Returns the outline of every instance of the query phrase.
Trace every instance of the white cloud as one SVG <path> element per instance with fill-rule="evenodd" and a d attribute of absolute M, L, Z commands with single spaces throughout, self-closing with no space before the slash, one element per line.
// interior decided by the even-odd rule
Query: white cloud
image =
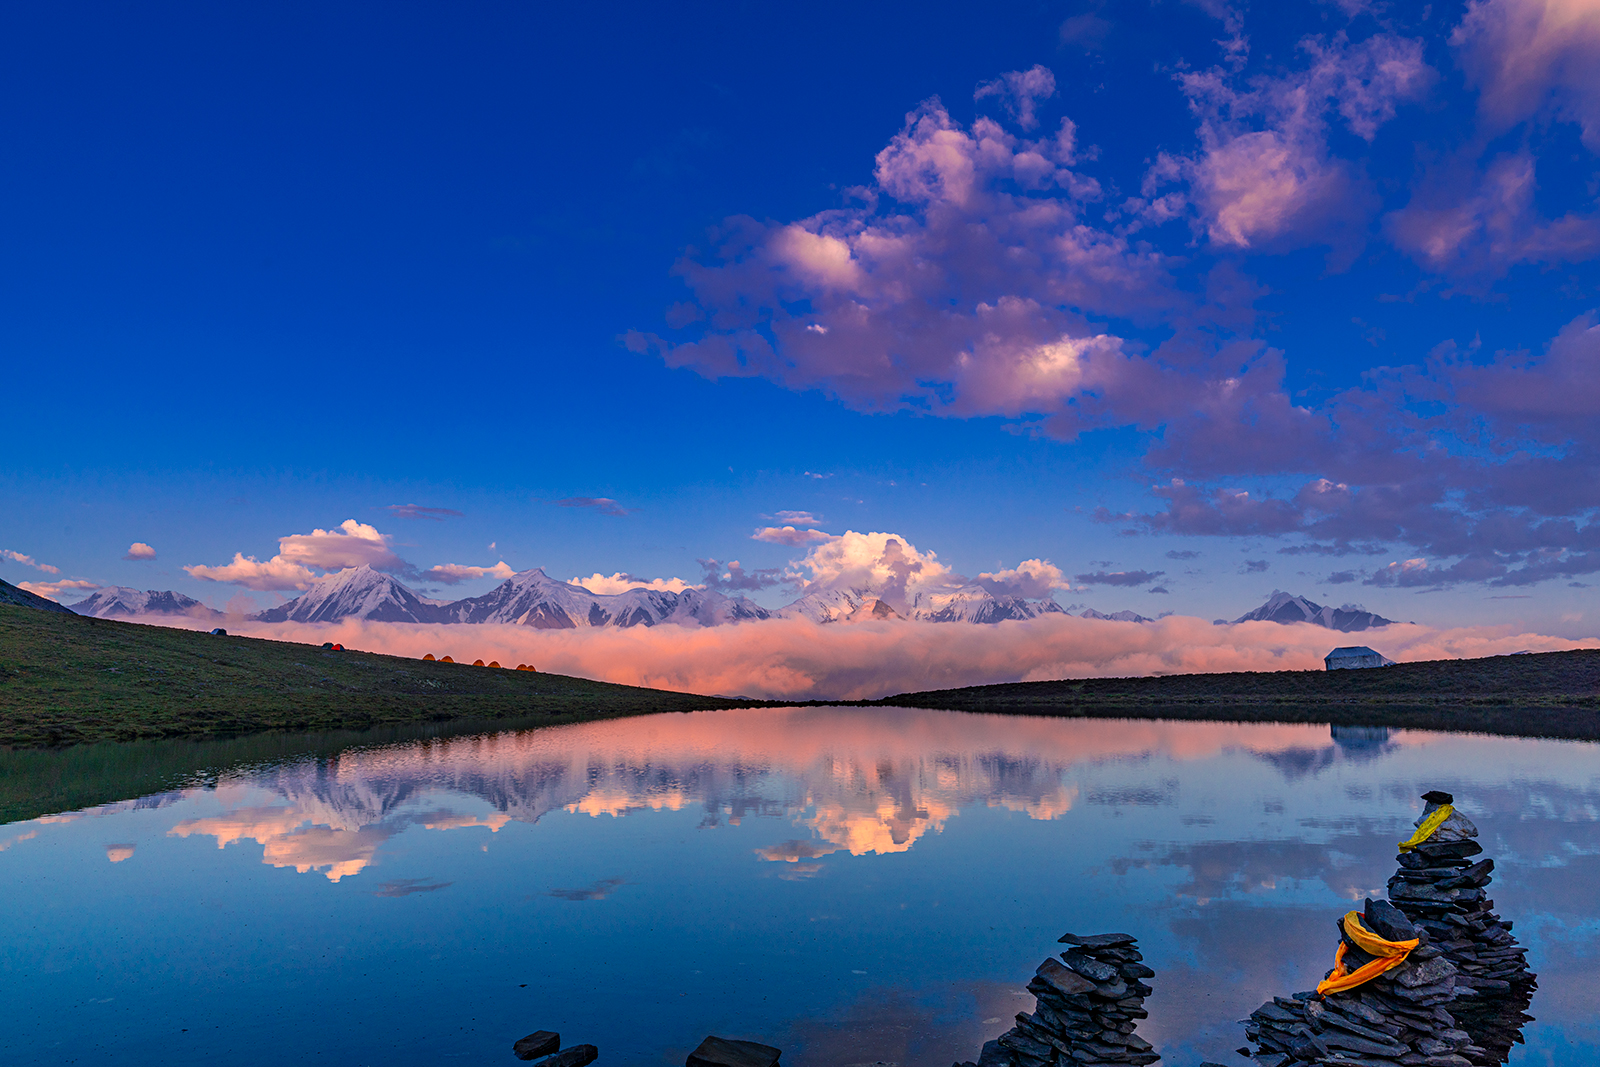
<path fill-rule="evenodd" d="M 750 536 L 755 540 L 790 546 L 825 543 L 830 540 L 832 536 L 821 531 L 809 529 L 802 530 L 792 525 L 759 528 Z"/>
<path fill-rule="evenodd" d="M 424 572 L 426 577 L 445 584 L 453 585 L 463 581 L 491 577 L 504 580 L 510 577 L 516 572 L 503 560 L 491 567 L 484 567 L 454 564 L 447 564 L 435 566 Z"/>
<path fill-rule="evenodd" d="M 818 526 L 824 521 L 815 516 L 810 511 L 778 511 L 775 516 L 778 521 L 797 526 Z"/>
<path fill-rule="evenodd" d="M 679 593 L 692 588 L 702 588 L 679 578 L 644 580 L 623 572 L 616 572 L 608 577 L 597 572 L 587 578 L 575 577 L 568 581 L 598 595 L 614 595 L 633 589 L 647 589 L 666 592 Z"/>
<path fill-rule="evenodd" d="M 294 534 L 279 538 L 280 552 L 266 562 L 236 552 L 232 562 L 222 566 L 195 565 L 182 568 L 190 575 L 204 580 L 235 583 L 256 591 L 287 590 L 304 590 L 321 577 L 316 571 L 335 571 L 366 565 L 382 570 L 405 570 L 408 565 L 389 548 L 390 538 L 369 525 L 349 519 L 333 530 L 314 529 L 310 534 Z"/>
<path fill-rule="evenodd" d="M 222 566 L 186 565 L 182 569 L 193 577 L 203 580 L 234 583 L 256 591 L 290 590 L 305 591 L 319 576 L 303 565 L 286 560 L 280 555 L 263 562 L 236 552 L 233 561 Z"/>
<path fill-rule="evenodd" d="M 290 535 L 279 539 L 279 556 L 289 562 L 330 571 L 366 565 L 381 569 L 404 565 L 389 549 L 389 538 L 371 526 L 350 518 L 333 530 L 314 529 L 310 534 Z"/>
<path fill-rule="evenodd" d="M 33 557 L 10 549 L 0 549 L 0 560 L 6 560 L 19 563 L 39 570 L 45 573 L 55 574 L 59 572 L 59 568 L 51 565 L 38 563 Z"/>
<path fill-rule="evenodd" d="M 1042 559 L 1024 560 L 1014 568 L 978 574 L 977 582 L 994 594 L 1017 596 L 1029 599 L 1037 599 L 1050 596 L 1053 590 L 1067 590 L 1071 588 L 1060 568 Z"/>
<path fill-rule="evenodd" d="M 791 574 L 808 592 L 819 589 L 869 589 L 893 604 L 904 602 L 910 595 L 930 587 L 943 588 L 964 581 L 938 560 L 934 552 L 921 552 L 900 535 L 879 532 L 863 533 L 848 531 L 812 548 L 804 558 L 791 567 Z"/>
<path fill-rule="evenodd" d="M 151 545 L 140 542 L 133 542 L 122 559 L 135 561 L 152 560 L 156 558 L 156 553 Z"/>

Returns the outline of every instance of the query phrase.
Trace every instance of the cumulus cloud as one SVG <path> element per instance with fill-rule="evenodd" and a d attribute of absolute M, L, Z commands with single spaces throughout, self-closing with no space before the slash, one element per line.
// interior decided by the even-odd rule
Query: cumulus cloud
<path fill-rule="evenodd" d="M 493 566 L 487 567 L 453 564 L 436 565 L 423 572 L 425 577 L 450 586 L 464 581 L 491 577 L 504 580 L 510 577 L 516 572 L 503 560 Z"/>
<path fill-rule="evenodd" d="M 759 528 L 750 536 L 755 540 L 790 546 L 798 546 L 829 541 L 832 535 L 813 529 L 799 529 L 791 524 L 781 527 L 769 527 Z"/>
<path fill-rule="evenodd" d="M 997 595 L 1019 596 L 1028 599 L 1041 599 L 1049 596 L 1056 590 L 1067 590 L 1071 588 L 1060 568 L 1049 562 L 1041 559 L 1024 560 L 1014 568 L 980 573 L 975 582 Z"/>
<path fill-rule="evenodd" d="M 156 559 L 156 553 L 151 545 L 140 542 L 134 542 L 130 546 L 122 559 L 134 561 L 151 560 Z"/>
<path fill-rule="evenodd" d="M 1056 85 L 1053 73 L 1041 65 L 1036 65 L 1026 71 L 1008 72 L 993 80 L 979 84 L 974 93 L 974 101 L 992 97 L 998 99 L 1006 111 L 1023 130 L 1031 130 L 1038 125 L 1036 110 L 1038 103 L 1055 95 Z"/>
<path fill-rule="evenodd" d="M 454 509 L 413 504 L 396 504 L 386 506 L 385 510 L 389 511 L 393 517 L 407 519 L 425 519 L 437 521 L 442 521 L 447 517 L 462 517 L 463 513 Z"/>
<path fill-rule="evenodd" d="M 607 577 L 597 572 L 588 578 L 575 577 L 569 580 L 570 584 L 581 586 L 593 593 L 605 595 L 616 594 L 635 589 L 646 589 L 676 593 L 680 593 L 687 589 L 700 587 L 679 578 L 645 580 L 623 572 L 617 572 Z"/>
<path fill-rule="evenodd" d="M 1257 622 L 1219 626 L 1198 618 L 1170 616 L 1138 626 L 1052 614 L 1031 620 L 972 626 L 892 620 L 841 627 L 787 618 L 725 627 L 649 627 L 548 630 L 514 626 L 459 626 L 372 623 L 352 619 L 334 624 L 242 624 L 241 633 L 318 644 L 332 639 L 351 647 L 415 657 L 428 653 L 538 664 L 542 671 L 696 693 L 740 693 L 777 699 L 847 699 L 876 697 L 898 692 L 1023 680 L 1217 671 L 1319 669 L 1332 639 L 1324 627 Z M 1388 657 L 1403 661 L 1497 655 L 1518 651 L 1600 647 L 1600 639 L 1572 641 L 1500 627 L 1440 629 L 1396 623 L 1372 641 Z"/>
<path fill-rule="evenodd" d="M 51 582 L 18 582 L 17 587 L 48 599 L 58 599 L 61 594 L 77 592 L 88 593 L 102 587 L 97 583 L 84 580 L 67 579 Z"/>
<path fill-rule="evenodd" d="M 594 510 L 601 514 L 622 517 L 627 516 L 638 509 L 625 508 L 615 500 L 610 498 L 572 497 L 555 501 L 557 506 L 568 508 L 584 508 Z"/>
<path fill-rule="evenodd" d="M 784 225 L 734 217 L 713 234 L 710 249 L 691 252 L 676 268 L 693 292 L 701 314 L 692 339 L 674 341 L 635 331 L 624 338 L 630 349 L 657 352 L 669 366 L 690 368 L 706 377 L 765 376 L 791 389 L 823 389 L 858 410 L 882 411 L 913 408 L 951 415 L 1050 413 L 1080 418 L 1067 401 L 1085 394 L 1137 393 L 1140 369 L 1120 338 L 1091 321 L 1089 315 L 1147 316 L 1184 299 L 1170 286 L 1166 258 L 1093 221 L 1089 208 L 1103 197 L 1098 181 L 1073 168 L 1079 154 L 1071 121 L 1039 139 L 1022 138 L 986 117 L 965 128 L 934 98 L 908 115 L 905 126 L 877 156 L 874 187 L 855 191 L 852 205 Z M 1094 423 L 1099 402 L 1085 404 L 1081 417 Z"/>
<path fill-rule="evenodd" d="M 38 563 L 33 557 L 10 549 L 0 549 L 0 560 L 11 561 L 40 570 L 45 573 L 54 574 L 59 573 L 59 568 L 51 565 Z"/>
<path fill-rule="evenodd" d="M 232 562 L 220 566 L 204 565 L 186 565 L 182 568 L 193 577 L 204 580 L 237 584 L 256 591 L 305 591 L 320 576 L 303 565 L 286 560 L 280 555 L 263 562 L 236 552 Z"/>
<path fill-rule="evenodd" d="M 851 589 L 870 590 L 892 606 L 901 607 L 919 591 L 944 588 L 965 581 L 937 559 L 936 552 L 920 551 L 899 535 L 879 532 L 860 533 L 849 531 L 813 548 L 790 568 L 790 573 L 806 591 L 822 589 Z"/>
<path fill-rule="evenodd" d="M 310 534 L 294 534 L 279 538 L 279 554 L 265 561 L 236 552 L 232 562 L 220 566 L 186 565 L 183 569 L 193 577 L 205 580 L 237 584 L 256 591 L 307 590 L 320 576 L 317 571 L 334 571 L 366 565 L 381 570 L 403 573 L 411 571 L 410 565 L 393 553 L 389 546 L 390 538 L 369 525 L 350 518 L 333 530 L 314 529 Z"/>

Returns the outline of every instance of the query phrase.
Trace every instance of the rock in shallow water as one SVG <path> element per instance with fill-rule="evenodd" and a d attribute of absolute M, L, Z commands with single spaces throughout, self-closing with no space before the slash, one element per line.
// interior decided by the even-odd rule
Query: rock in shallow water
<path fill-rule="evenodd" d="M 778 1062 L 782 1050 L 756 1042 L 707 1036 L 697 1048 L 687 1058 L 686 1067 L 774 1067 Z"/>
<path fill-rule="evenodd" d="M 591 1044 L 576 1045 L 538 1061 L 534 1067 L 585 1067 L 596 1060 L 598 1056 L 597 1047 Z"/>
<path fill-rule="evenodd" d="M 517 1058 L 523 1060 L 530 1060 L 555 1053 L 560 1047 L 559 1033 L 541 1030 L 525 1036 L 514 1043 L 513 1050 Z"/>

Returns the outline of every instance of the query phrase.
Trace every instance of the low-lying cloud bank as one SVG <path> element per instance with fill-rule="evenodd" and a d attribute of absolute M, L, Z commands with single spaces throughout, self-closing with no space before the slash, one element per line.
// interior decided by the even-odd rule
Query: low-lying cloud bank
<path fill-rule="evenodd" d="M 1324 655 L 1335 646 L 1366 643 L 1398 661 L 1480 657 L 1524 650 L 1545 651 L 1600 647 L 1600 639 L 1571 640 L 1487 626 L 1443 629 L 1400 623 L 1369 634 L 1341 634 L 1308 624 L 1247 623 L 1221 626 L 1193 617 L 1171 616 L 1145 625 L 1052 615 L 985 626 L 895 621 L 823 625 L 803 619 L 779 619 L 708 628 L 670 626 L 539 631 L 514 625 L 427 625 L 349 620 L 331 624 L 270 624 L 235 621 L 233 633 L 314 644 L 332 640 L 353 648 L 410 657 L 451 655 L 457 662 L 531 663 L 542 671 L 677 691 L 783 699 L 865 699 L 912 691 L 1027 680 L 1182 673 L 1321 669 Z"/>

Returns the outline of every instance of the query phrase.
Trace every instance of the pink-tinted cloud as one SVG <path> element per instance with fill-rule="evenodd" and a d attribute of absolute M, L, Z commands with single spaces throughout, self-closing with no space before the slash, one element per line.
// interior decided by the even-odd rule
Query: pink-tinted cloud
<path fill-rule="evenodd" d="M 9 549 L 0 548 L 0 560 L 15 562 L 27 566 L 37 569 L 45 573 L 54 574 L 59 573 L 59 568 L 51 565 L 38 563 L 32 556 Z"/>
<path fill-rule="evenodd" d="M 769 527 L 759 528 L 750 536 L 755 540 L 794 547 L 825 542 L 831 539 L 831 535 L 821 531 L 812 529 L 800 529 L 792 525 L 780 527 Z"/>
<path fill-rule="evenodd" d="M 86 593 L 101 588 L 100 584 L 88 581 L 70 579 L 48 582 L 17 582 L 18 588 L 49 599 L 56 599 L 63 593 L 81 592 Z M 53 572 L 56 568 L 50 568 Z"/>
<path fill-rule="evenodd" d="M 750 592 L 789 583 L 781 568 L 761 568 L 746 570 L 738 559 L 725 563 L 713 558 L 696 560 L 704 572 L 701 583 L 702 587 L 723 592 Z"/>
<path fill-rule="evenodd" d="M 204 580 L 237 584 L 256 591 L 305 591 L 319 576 L 303 565 L 286 560 L 279 555 L 263 562 L 236 552 L 231 563 L 220 565 L 186 565 L 182 568 L 193 577 Z"/>
<path fill-rule="evenodd" d="M 820 526 L 824 520 L 807 511 L 778 511 L 774 517 L 780 522 L 797 526 Z"/>
<path fill-rule="evenodd" d="M 156 558 L 156 553 L 151 545 L 140 542 L 133 542 L 123 557 L 124 560 L 139 561 L 152 560 Z"/>
<path fill-rule="evenodd" d="M 332 639 L 350 647 L 420 658 L 424 653 L 451 654 L 458 661 L 530 662 L 545 671 L 702 694 L 736 693 L 780 699 L 877 697 L 897 692 L 1034 679 L 1146 675 L 1158 672 L 1321 669 L 1323 655 L 1344 636 L 1309 624 L 1287 626 L 1264 622 L 1218 627 L 1206 620 L 1172 616 L 1138 626 L 1053 614 L 1022 622 L 1011 621 L 985 626 L 894 621 L 829 626 L 798 619 L 778 619 L 725 627 L 645 627 L 559 631 L 510 626 L 444 626 L 346 621 L 335 624 L 243 624 L 243 633 L 318 644 Z M 1600 640 L 1572 641 L 1498 627 L 1437 629 L 1400 623 L 1368 636 L 1368 642 L 1392 659 L 1407 661 L 1600 646 Z"/>
<path fill-rule="evenodd" d="M 623 572 L 616 572 L 608 577 L 597 572 L 587 578 L 575 577 L 569 580 L 571 584 L 578 585 L 596 594 L 607 595 L 617 594 L 634 589 L 647 589 L 677 593 L 692 588 L 699 588 L 684 580 L 676 577 L 668 579 L 658 578 L 646 580 Z"/>
<path fill-rule="evenodd" d="M 1055 95 L 1056 85 L 1053 73 L 1041 65 L 1036 65 L 1026 71 L 1008 72 L 993 80 L 979 84 L 974 93 L 974 100 L 979 101 L 992 97 L 998 99 L 1006 111 L 1023 130 L 1030 130 L 1038 126 L 1036 111 L 1038 103 Z"/>
<path fill-rule="evenodd" d="M 1451 38 L 1470 83 L 1480 88 L 1480 112 L 1493 132 L 1499 132 L 1548 111 L 1580 125 L 1585 145 L 1592 151 L 1600 151 L 1600 7 L 1590 0 L 1473 0 Z"/>
<path fill-rule="evenodd" d="M 1041 599 L 1049 596 L 1056 590 L 1067 590 L 1071 587 L 1061 569 L 1048 561 L 1041 559 L 1023 560 L 1017 567 L 980 573 L 974 581 L 996 595 L 1016 596 L 1028 599 Z"/>
<path fill-rule="evenodd" d="M 442 564 L 427 569 L 423 574 L 426 578 L 445 584 L 454 585 L 463 581 L 480 579 L 486 577 L 508 579 L 516 572 L 503 560 L 490 567 L 454 564 Z"/>
<path fill-rule="evenodd" d="M 279 538 L 280 553 L 265 561 L 236 552 L 232 561 L 223 565 L 186 565 L 183 569 L 194 578 L 237 584 L 256 591 L 304 591 L 321 576 L 315 571 L 334 571 L 367 565 L 380 570 L 406 572 L 411 567 L 391 551 L 389 537 L 369 525 L 350 518 L 333 530 L 314 529 L 310 534 L 294 534 Z"/>
<path fill-rule="evenodd" d="M 1481 174 L 1459 161 L 1432 174 L 1417 191 L 1411 203 L 1385 218 L 1386 229 L 1396 246 L 1436 273 L 1497 277 L 1519 262 L 1552 263 L 1588 259 L 1600 252 L 1600 218 L 1569 213 L 1552 221 L 1541 217 L 1533 204 L 1536 186 L 1535 163 L 1532 155 L 1525 151 L 1495 160 Z"/>
<path fill-rule="evenodd" d="M 706 252 L 692 252 L 678 267 L 699 307 L 698 339 L 675 342 L 635 331 L 624 339 L 634 351 L 656 351 L 670 366 L 687 367 L 709 378 L 765 376 L 791 389 L 822 389 L 860 410 L 922 409 L 950 415 L 1053 413 L 1066 418 L 1068 400 L 1088 393 L 1118 397 L 1148 392 L 1140 367 L 1120 338 L 1089 319 L 1095 314 L 1149 318 L 1188 300 L 1170 285 L 1165 256 L 1130 242 L 1094 219 L 1088 208 L 1102 198 L 1098 182 L 1074 168 L 1079 153 L 1070 121 L 1037 141 L 1017 136 L 987 117 L 963 128 L 936 99 L 925 102 L 876 158 L 874 188 L 854 190 L 852 205 L 788 224 L 729 219 Z"/>
<path fill-rule="evenodd" d="M 1160 155 L 1145 180 L 1141 197 L 1127 205 L 1150 222 L 1160 223 L 1181 213 L 1189 202 L 1213 245 L 1241 248 L 1283 248 L 1305 243 L 1343 245 L 1361 240 L 1355 231 L 1372 209 L 1363 179 L 1328 148 L 1328 123 L 1335 113 L 1354 134 L 1371 141 L 1381 125 L 1393 118 L 1398 103 L 1417 98 L 1432 81 L 1433 71 L 1422 61 L 1421 42 L 1382 34 L 1352 46 L 1341 36 L 1330 43 L 1309 38 L 1301 45 L 1309 60 L 1307 67 L 1278 78 L 1257 78 L 1241 89 L 1237 76 L 1219 68 L 1183 74 L 1179 80 L 1199 121 L 1200 152 L 1192 156 Z M 1187 185 L 1188 192 L 1158 194 L 1173 182 Z"/>
<path fill-rule="evenodd" d="M 389 548 L 390 538 L 376 530 L 373 526 L 349 519 L 333 530 L 314 529 L 311 534 L 297 534 L 279 538 L 279 557 L 286 561 L 329 571 L 368 565 L 380 570 L 403 569 L 405 565 Z"/>

